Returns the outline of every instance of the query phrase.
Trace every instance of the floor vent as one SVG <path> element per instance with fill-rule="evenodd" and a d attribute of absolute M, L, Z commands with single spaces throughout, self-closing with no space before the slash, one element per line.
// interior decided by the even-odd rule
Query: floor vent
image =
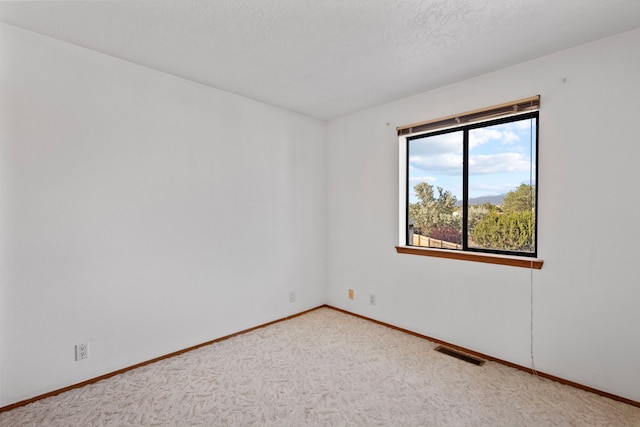
<path fill-rule="evenodd" d="M 484 365 L 485 361 L 463 353 L 457 351 L 452 349 L 441 346 L 435 347 L 435 351 L 448 355 L 475 365 L 479 366 Z"/>

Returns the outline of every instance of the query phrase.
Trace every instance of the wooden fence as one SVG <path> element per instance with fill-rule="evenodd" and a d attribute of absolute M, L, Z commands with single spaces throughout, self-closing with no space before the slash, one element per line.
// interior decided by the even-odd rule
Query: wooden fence
<path fill-rule="evenodd" d="M 429 247 L 433 248 L 454 249 L 462 249 L 462 245 L 454 243 L 441 240 L 428 237 L 417 234 L 413 234 L 413 246 Z"/>

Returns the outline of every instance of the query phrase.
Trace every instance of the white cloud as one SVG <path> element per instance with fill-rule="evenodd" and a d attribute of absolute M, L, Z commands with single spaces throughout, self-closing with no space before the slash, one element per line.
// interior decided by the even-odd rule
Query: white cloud
<path fill-rule="evenodd" d="M 515 132 L 511 131 L 506 131 L 505 133 L 504 131 L 501 141 L 501 143 L 506 144 L 512 144 L 520 141 L 520 138 Z"/>
<path fill-rule="evenodd" d="M 474 129 L 469 132 L 469 140 L 470 148 L 472 149 L 477 146 L 487 143 L 488 141 L 501 139 L 503 137 L 503 133 L 495 129 L 487 128 L 477 128 L 479 129 Z"/>
<path fill-rule="evenodd" d="M 434 174 L 446 174 L 461 175 L 462 171 L 462 154 L 455 154 L 449 153 L 436 156 L 410 156 L 409 161 L 410 167 L 417 169 L 424 170 Z"/>
<path fill-rule="evenodd" d="M 527 160 L 519 153 L 498 153 L 500 154 L 486 155 L 481 155 L 471 156 L 469 160 L 469 172 L 471 175 L 478 174 L 484 174 L 510 172 L 528 171 L 531 167 L 531 163 Z"/>
<path fill-rule="evenodd" d="M 434 184 L 437 180 L 438 179 L 432 176 L 411 176 L 409 179 L 409 183 L 412 187 L 416 184 L 424 182 Z"/>
<path fill-rule="evenodd" d="M 410 141 L 410 154 L 416 156 L 436 156 L 449 153 L 461 153 L 462 149 L 462 132 L 454 132 L 451 133 L 433 136 L 417 139 Z"/>

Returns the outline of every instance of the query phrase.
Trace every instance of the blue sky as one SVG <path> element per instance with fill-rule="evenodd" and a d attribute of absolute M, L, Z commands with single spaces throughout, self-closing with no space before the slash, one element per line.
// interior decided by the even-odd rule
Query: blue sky
<path fill-rule="evenodd" d="M 469 175 L 469 198 L 484 196 L 505 194 L 523 183 L 535 185 L 535 158 L 531 161 L 535 151 L 535 119 L 527 119 L 489 127 L 470 130 Z M 441 187 L 453 193 L 458 200 L 462 200 L 462 130 L 450 133 L 412 140 L 409 146 L 409 169 L 410 203 L 417 202 L 412 187 L 421 182 L 427 182 L 435 187 Z"/>

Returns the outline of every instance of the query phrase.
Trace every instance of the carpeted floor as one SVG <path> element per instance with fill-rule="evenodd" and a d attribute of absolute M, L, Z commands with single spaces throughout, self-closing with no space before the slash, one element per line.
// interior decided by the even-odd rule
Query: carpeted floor
<path fill-rule="evenodd" d="M 322 308 L 301 316 L 244 334 L 89 385 L 0 414 L 1 426 L 232 426 L 640 426 L 640 409 L 491 362 L 479 367 L 433 351 L 435 345 L 423 339 L 327 308 Z"/>

